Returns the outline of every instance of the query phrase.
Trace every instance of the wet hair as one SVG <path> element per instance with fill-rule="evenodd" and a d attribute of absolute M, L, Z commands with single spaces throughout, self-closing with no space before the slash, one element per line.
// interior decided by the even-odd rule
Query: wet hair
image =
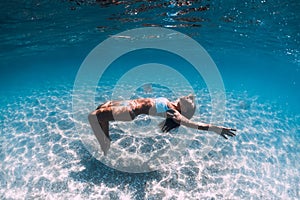
<path fill-rule="evenodd" d="M 180 124 L 176 122 L 171 118 L 167 118 L 159 124 L 159 126 L 163 132 L 168 132 L 179 127 L 180 125 Z M 188 119 L 191 119 L 195 112 L 196 108 L 194 101 L 193 99 L 193 101 L 191 104 L 187 104 L 183 105 L 185 106 L 187 111 L 183 112 L 182 111 L 180 112 L 181 114 L 182 115 Z M 175 112 L 173 109 L 170 109 L 165 112 L 172 114 Z"/>
<path fill-rule="evenodd" d="M 176 122 L 171 118 L 167 118 L 159 124 L 160 129 L 161 127 L 162 132 L 168 132 L 179 127 L 180 125 L 180 124 Z M 175 111 L 171 109 L 169 110 L 167 110 L 167 112 L 172 113 L 176 112 Z"/>

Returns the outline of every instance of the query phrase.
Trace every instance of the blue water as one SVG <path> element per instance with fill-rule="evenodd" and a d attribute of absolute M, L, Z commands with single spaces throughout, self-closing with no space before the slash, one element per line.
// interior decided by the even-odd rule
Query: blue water
<path fill-rule="evenodd" d="M 0 199 L 68 199 L 72 198 L 85 199 L 241 199 L 300 199 L 299 141 L 300 105 L 299 85 L 300 75 L 299 55 L 300 37 L 299 16 L 300 4 L 296 1 L 196 1 L 186 5 L 178 5 L 175 1 L 141 2 L 81 1 L 11 1 L 0 3 L 1 38 L 0 59 L 0 93 L 1 97 L 0 106 Z M 89 150 L 96 147 L 87 147 L 83 139 L 90 130 L 88 124 L 81 124 L 82 133 L 75 126 L 77 122 L 72 109 L 73 85 L 78 71 L 84 59 L 95 46 L 112 35 L 129 29 L 151 26 L 166 27 L 188 35 L 200 43 L 208 52 L 216 64 L 222 76 L 226 92 L 226 109 L 224 125 L 238 128 L 237 136 L 225 141 L 220 138 L 208 154 L 204 154 L 203 150 L 216 135 L 210 133 L 181 128 L 171 134 L 161 135 L 156 125 L 160 120 L 143 116 L 130 123 L 115 122 L 110 125 L 114 149 L 123 149 L 129 157 L 135 154 L 148 156 L 165 147 L 172 149 L 173 160 L 166 159 L 157 170 L 145 173 L 134 173 L 122 172 L 104 164 L 111 163 L 92 154 Z M 211 100 L 205 84 L 201 78 L 193 75 L 189 64 L 185 61 L 165 52 L 148 49 L 125 56 L 114 62 L 107 71 L 97 87 L 96 104 L 110 99 L 113 85 L 125 69 L 146 63 L 155 62 L 172 66 L 188 77 L 196 91 L 198 103 L 198 109 L 193 119 L 197 121 L 210 121 Z M 160 85 L 153 85 L 152 93 L 143 93 L 142 86 L 123 85 L 124 89 L 132 87 L 137 89 L 131 97 L 166 96 L 172 100 L 176 98 L 170 90 Z M 184 94 L 190 91 L 184 87 L 179 87 L 180 93 Z M 185 144 L 183 149 L 177 150 L 181 143 Z"/>

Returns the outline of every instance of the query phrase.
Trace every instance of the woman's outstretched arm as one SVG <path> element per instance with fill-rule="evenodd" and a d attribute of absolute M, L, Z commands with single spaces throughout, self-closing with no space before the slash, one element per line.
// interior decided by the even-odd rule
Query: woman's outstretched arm
<path fill-rule="evenodd" d="M 209 124 L 207 124 L 199 122 L 197 123 L 190 120 L 185 117 L 175 110 L 172 111 L 174 112 L 167 112 L 167 117 L 170 118 L 171 118 L 179 124 L 183 125 L 190 128 L 201 130 L 212 131 L 222 136 L 226 139 L 228 139 L 227 136 L 231 136 L 232 137 L 236 135 L 233 131 L 236 131 L 236 129 L 224 127 L 222 126 L 217 126 Z"/>

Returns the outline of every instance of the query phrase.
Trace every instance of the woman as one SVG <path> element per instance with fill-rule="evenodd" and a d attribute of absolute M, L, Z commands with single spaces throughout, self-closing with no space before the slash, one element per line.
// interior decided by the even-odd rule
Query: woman
<path fill-rule="evenodd" d="M 98 106 L 96 110 L 90 113 L 88 117 L 89 122 L 98 141 L 105 155 L 106 155 L 110 146 L 109 125 L 109 121 L 131 121 L 137 116 L 141 114 L 147 114 L 153 116 L 159 116 L 167 118 L 160 124 L 160 126 L 163 132 L 167 132 L 182 125 L 199 130 L 203 130 L 212 131 L 222 136 L 226 139 L 228 138 L 225 136 L 235 136 L 235 129 L 212 125 L 203 123 L 199 123 L 193 122 L 189 120 L 194 114 L 195 110 L 194 95 L 188 95 L 180 98 L 174 102 L 170 102 L 167 98 L 162 97 L 153 99 L 154 98 L 144 98 L 125 101 L 110 101 L 105 103 Z"/>

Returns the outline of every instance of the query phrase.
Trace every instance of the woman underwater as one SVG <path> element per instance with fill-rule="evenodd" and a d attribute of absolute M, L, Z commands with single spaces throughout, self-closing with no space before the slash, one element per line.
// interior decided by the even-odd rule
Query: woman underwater
<path fill-rule="evenodd" d="M 194 102 L 195 98 L 191 93 L 190 95 L 181 97 L 173 103 L 166 98 L 161 97 L 157 98 L 145 98 L 123 101 L 109 101 L 98 106 L 96 110 L 90 113 L 88 117 L 89 122 L 105 156 L 110 148 L 109 121 L 130 121 L 140 114 L 145 114 L 153 116 L 160 116 L 166 118 L 160 125 L 162 131 L 167 132 L 182 125 L 194 129 L 212 131 L 222 136 L 227 140 L 227 136 L 235 136 L 234 132 L 236 129 L 219 126 L 216 126 L 199 122 L 194 122 L 189 120 L 194 114 L 196 107 Z"/>

